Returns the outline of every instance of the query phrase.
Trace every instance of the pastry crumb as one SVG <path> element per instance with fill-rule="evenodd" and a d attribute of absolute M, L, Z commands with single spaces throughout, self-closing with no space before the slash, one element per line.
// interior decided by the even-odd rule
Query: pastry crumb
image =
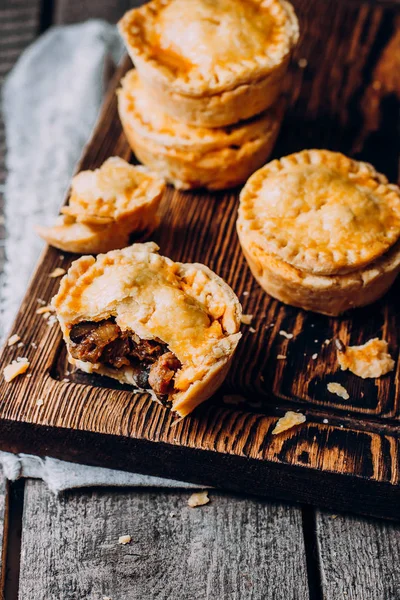
<path fill-rule="evenodd" d="M 224 395 L 222 399 L 225 404 L 237 405 L 246 401 L 245 398 L 239 395 Z"/>
<path fill-rule="evenodd" d="M 286 355 L 278 354 L 277 357 L 278 360 L 285 360 L 287 358 Z"/>
<path fill-rule="evenodd" d="M 246 325 L 250 325 L 252 321 L 253 317 L 253 315 L 251 314 L 242 314 L 241 319 L 241 323 Z"/>
<path fill-rule="evenodd" d="M 299 68 L 304 69 L 307 67 L 308 63 L 307 59 L 303 57 L 299 59 L 297 65 L 298 63 Z"/>
<path fill-rule="evenodd" d="M 325 424 L 328 424 L 329 422 L 327 418 L 324 418 L 322 422 Z"/>
<path fill-rule="evenodd" d="M 248 296 L 249 295 L 249 291 L 244 291 L 242 295 L 244 296 Z"/>
<path fill-rule="evenodd" d="M 46 301 L 40 298 L 37 298 L 36 300 L 38 304 L 43 305 L 47 304 L 46 303 Z"/>
<path fill-rule="evenodd" d="M 47 318 L 47 323 L 49 326 L 53 326 L 54 324 L 58 322 L 58 320 L 56 316 L 52 314 Z"/>
<path fill-rule="evenodd" d="M 347 401 L 350 397 L 346 389 L 340 384 L 335 382 L 331 382 L 327 384 L 327 387 L 328 391 L 332 393 L 337 395 Z"/>
<path fill-rule="evenodd" d="M 283 330 L 280 330 L 279 333 L 282 337 L 284 337 L 289 340 L 293 338 L 294 337 L 293 333 L 289 333 Z"/>
<path fill-rule="evenodd" d="M 33 342 L 31 344 L 32 348 L 37 349 L 38 347 L 37 343 Z"/>
<path fill-rule="evenodd" d="M 256 333 L 256 329 L 253 327 L 249 327 L 249 332 L 254 333 Z"/>
<path fill-rule="evenodd" d="M 21 348 L 25 346 L 24 342 L 20 341 L 19 343 L 18 341 L 17 348 Z"/>
<path fill-rule="evenodd" d="M 46 306 L 42 306 L 36 310 L 36 314 L 40 315 L 48 313 L 54 312 L 55 309 L 50 305 L 44 305 Z"/>
<path fill-rule="evenodd" d="M 200 492 L 196 492 L 191 495 L 188 500 L 188 506 L 192 508 L 205 505 L 209 503 L 210 502 L 210 498 L 208 496 L 208 491 L 207 490 Z"/>
<path fill-rule="evenodd" d="M 316 353 L 314 353 L 311 358 L 314 360 L 316 360 L 318 356 L 318 354 Z"/>
<path fill-rule="evenodd" d="M 327 339 L 329 338 L 325 339 L 322 345 L 323 345 L 325 346 L 330 344 L 331 340 L 332 339 Z"/>
<path fill-rule="evenodd" d="M 386 374 L 394 369 L 395 363 L 388 351 L 388 344 L 385 340 L 381 340 L 377 338 L 373 338 L 364 344 L 359 346 L 348 346 L 341 350 L 338 347 L 337 355 L 338 361 L 342 370 L 349 370 L 356 375 L 362 378 L 377 378 Z"/>
<path fill-rule="evenodd" d="M 18 334 L 15 334 L 9 337 L 7 344 L 9 346 L 11 346 L 15 344 L 20 341 L 21 338 L 20 337 Z"/>
<path fill-rule="evenodd" d="M 118 542 L 118 543 L 122 545 L 126 545 L 130 543 L 132 541 L 132 537 L 129 535 L 123 535 L 119 537 Z"/>
<path fill-rule="evenodd" d="M 279 419 L 276 424 L 272 432 L 273 435 L 276 435 L 303 423 L 306 421 L 306 417 L 304 414 L 291 411 L 287 411 L 284 416 Z"/>
<path fill-rule="evenodd" d="M 66 274 L 66 270 L 60 267 L 56 267 L 48 276 L 50 278 L 55 278 L 60 277 Z"/>
<path fill-rule="evenodd" d="M 18 357 L 17 359 L 12 361 L 12 363 L 7 366 L 3 369 L 3 373 L 5 381 L 9 382 L 18 376 L 26 372 L 30 365 L 28 359 L 24 357 Z"/>
<path fill-rule="evenodd" d="M 42 398 L 40 398 L 36 400 L 36 406 L 39 407 L 43 406 L 44 402 Z"/>

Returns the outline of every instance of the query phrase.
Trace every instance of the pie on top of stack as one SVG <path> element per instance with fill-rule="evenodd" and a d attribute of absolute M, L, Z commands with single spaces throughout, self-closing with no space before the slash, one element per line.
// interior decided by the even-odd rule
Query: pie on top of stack
<path fill-rule="evenodd" d="M 209 127 L 222 127 L 253 116 L 263 111 L 273 104 L 279 95 L 292 50 L 298 39 L 299 33 L 298 22 L 292 6 L 284 0 L 185 0 L 153 0 L 139 8 L 128 11 L 118 25 L 128 51 L 147 89 L 168 114 L 188 124 Z"/>

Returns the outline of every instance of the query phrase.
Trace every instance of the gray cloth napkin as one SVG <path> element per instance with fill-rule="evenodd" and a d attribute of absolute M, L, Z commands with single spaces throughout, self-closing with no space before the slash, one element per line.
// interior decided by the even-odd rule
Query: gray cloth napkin
<path fill-rule="evenodd" d="M 44 245 L 33 231 L 33 224 L 51 222 L 58 213 L 77 161 L 95 123 L 105 89 L 105 65 L 110 56 L 116 64 L 123 54 L 123 46 L 115 27 L 100 21 L 94 20 L 78 25 L 52 28 L 24 52 L 5 82 L 3 93 L 3 111 L 6 128 L 7 155 L 6 162 L 8 173 L 5 189 L 6 254 L 7 258 L 5 272 L 0 283 L 0 342 L 4 340 L 22 299 L 38 256 Z M 42 478 L 55 493 L 72 488 L 94 486 L 137 486 L 198 487 L 190 484 L 107 469 L 74 464 L 47 457 L 41 458 L 24 454 L 16 455 L 0 452 L 0 464 L 6 477 L 12 481 L 20 477 Z"/>

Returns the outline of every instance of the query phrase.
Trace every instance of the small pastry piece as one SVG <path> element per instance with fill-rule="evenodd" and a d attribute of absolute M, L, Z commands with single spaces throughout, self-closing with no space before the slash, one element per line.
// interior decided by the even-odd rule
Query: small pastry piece
<path fill-rule="evenodd" d="M 298 23 L 292 6 L 284 0 L 198 0 L 154 0 L 138 8 L 127 12 L 118 25 L 129 53 L 148 92 L 164 111 L 176 119 L 190 125 L 205 127 L 222 127 L 249 118 L 264 111 L 275 103 L 282 90 L 282 82 L 288 66 L 292 50 L 299 36 Z"/>
<path fill-rule="evenodd" d="M 69 204 L 61 209 L 62 214 L 54 227 L 37 226 L 36 231 L 49 244 L 64 251 L 76 253 L 91 253 L 95 254 L 128 246 L 131 233 L 143 233 L 150 234 L 159 224 L 157 212 L 165 186 L 164 181 L 141 166 L 133 166 L 118 157 L 110 157 L 99 169 L 83 171 L 77 174 L 72 181 Z"/>
<path fill-rule="evenodd" d="M 323 150 L 306 150 L 271 162 L 254 174 L 242 190 L 237 225 L 241 245 L 253 274 L 263 288 L 272 296 L 286 303 L 309 310 L 335 316 L 351 308 L 370 304 L 382 296 L 392 284 L 400 269 L 400 188 L 391 184 L 369 164 L 355 161 L 341 154 Z"/>
<path fill-rule="evenodd" d="M 296 426 L 302 424 L 306 421 L 306 416 L 301 413 L 297 413 L 293 411 L 287 411 L 284 416 L 279 419 L 276 424 L 273 430 L 272 429 L 272 434 L 275 435 L 279 434 Z"/>
<path fill-rule="evenodd" d="M 349 370 L 356 375 L 362 378 L 376 378 L 386 374 L 394 369 L 395 363 L 388 351 L 388 345 L 386 341 L 374 337 L 364 344 L 359 346 L 344 346 L 344 349 L 338 350 L 337 355 L 339 364 L 342 370 Z"/>
<path fill-rule="evenodd" d="M 282 102 L 256 118 L 228 128 L 212 129 L 188 126 L 168 116 L 150 102 L 136 71 L 131 69 L 122 81 L 122 87 L 118 92 L 118 105 L 120 118 L 127 138 L 134 152 L 140 161 L 179 188 L 184 189 L 206 187 L 210 189 L 220 189 L 232 187 L 244 182 L 253 171 L 265 163 L 274 145 L 281 123 L 284 107 Z"/>
<path fill-rule="evenodd" d="M 67 345 L 70 362 L 83 371 L 109 376 L 142 391 L 146 390 L 181 416 L 185 416 L 214 393 L 224 380 L 239 339 L 241 307 L 235 294 L 225 282 L 204 265 L 176 263 L 158 254 L 158 247 L 153 243 L 135 245 L 95 257 L 85 256 L 75 261 L 61 283 L 59 291 L 52 301 Z"/>

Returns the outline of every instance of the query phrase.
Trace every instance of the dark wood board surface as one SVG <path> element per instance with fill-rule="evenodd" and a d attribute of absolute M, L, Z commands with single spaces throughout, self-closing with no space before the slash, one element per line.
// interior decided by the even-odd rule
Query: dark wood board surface
<path fill-rule="evenodd" d="M 236 407 L 226 406 L 219 397 L 200 408 L 193 416 L 171 428 L 171 415 L 147 399 L 118 388 L 94 387 L 87 380 L 64 382 L 65 365 L 59 331 L 35 314 L 37 297 L 49 300 L 59 284 L 46 276 L 56 266 L 68 266 L 68 256 L 62 262 L 57 252 L 49 249 L 44 256 L 13 330 L 20 334 L 27 345 L 23 352 L 31 361 L 31 377 L 0 385 L 1 448 L 25 450 L 229 487 L 235 489 L 391 517 L 398 517 L 398 417 L 397 372 L 379 381 L 377 385 L 337 371 L 332 345 L 321 347 L 324 340 L 338 335 L 353 344 L 379 334 L 388 338 L 392 354 L 397 358 L 396 286 L 383 302 L 336 321 L 284 307 L 262 294 L 247 269 L 234 233 L 235 193 L 205 194 L 180 194 L 169 190 L 164 207 L 166 215 L 163 228 L 156 237 L 164 253 L 177 260 L 201 260 L 223 276 L 241 297 L 245 312 L 254 314 L 255 334 L 246 329 L 236 360 L 223 392 L 243 394 L 248 400 Z M 288 85 L 290 105 L 274 154 L 278 156 L 305 147 L 329 147 L 372 162 L 393 180 L 397 179 L 398 139 L 397 131 L 399 83 L 396 79 L 400 25 L 396 11 L 357 3 L 318 3 L 296 2 L 303 33 Z M 126 157 L 130 154 L 119 128 L 113 92 L 103 114 L 103 119 L 84 158 L 82 168 L 96 167 L 111 153 Z M 274 438 L 270 433 L 277 418 L 288 408 L 299 408 L 307 414 L 307 425 Z M 343 382 L 351 394 L 351 402 L 340 403 L 326 391 L 326 383 L 333 380 Z M 3 366 L 22 351 L 14 347 L 4 349 Z M 296 335 L 289 341 L 278 335 L 280 328 Z M 307 60 L 306 69 L 296 66 L 300 57 Z M 287 361 L 276 361 L 276 355 L 287 353 Z M 179 231 L 179 246 L 169 231 Z M 35 405 L 38 397 L 45 401 L 41 409 Z M 317 351 L 317 361 L 310 358 Z"/>

